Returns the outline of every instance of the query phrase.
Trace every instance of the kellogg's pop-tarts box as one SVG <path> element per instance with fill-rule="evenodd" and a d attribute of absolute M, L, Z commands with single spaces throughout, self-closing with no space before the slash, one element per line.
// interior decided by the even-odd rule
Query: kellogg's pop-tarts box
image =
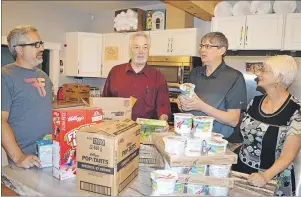
<path fill-rule="evenodd" d="M 79 129 L 83 127 L 88 127 L 102 122 L 102 112 L 101 108 L 77 107 L 71 108 L 53 109 L 52 114 L 52 130 L 53 148 L 53 165 L 52 170 L 53 176 L 60 180 L 64 180 L 76 176 L 76 134 Z"/>

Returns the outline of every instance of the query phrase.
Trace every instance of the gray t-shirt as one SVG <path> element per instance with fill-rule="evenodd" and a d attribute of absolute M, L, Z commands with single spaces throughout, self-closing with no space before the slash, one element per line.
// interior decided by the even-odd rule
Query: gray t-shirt
<path fill-rule="evenodd" d="M 28 69 L 13 64 L 9 64 L 2 67 L 2 73 L 1 77 L 2 83 L 2 111 L 5 111 L 9 112 L 8 124 L 10 125 L 14 133 L 17 143 L 25 154 L 35 154 L 35 142 L 41 138 L 46 134 L 51 133 L 52 127 L 51 123 L 52 109 L 52 84 L 48 76 L 43 71 L 38 68 Z"/>
<path fill-rule="evenodd" d="M 227 109 L 241 109 L 245 110 L 247 105 L 247 98 L 246 85 L 242 73 L 228 66 L 223 62 L 208 78 L 206 75 L 206 66 L 194 68 L 190 74 L 189 82 L 196 85 L 195 89 L 195 93 L 206 103 L 218 109 L 223 111 L 227 111 Z M 230 136 L 233 132 L 233 127 L 214 121 L 213 131 L 223 134 L 226 138 Z M 191 113 L 197 116 L 207 116 L 203 112 L 197 111 L 192 111 Z"/>

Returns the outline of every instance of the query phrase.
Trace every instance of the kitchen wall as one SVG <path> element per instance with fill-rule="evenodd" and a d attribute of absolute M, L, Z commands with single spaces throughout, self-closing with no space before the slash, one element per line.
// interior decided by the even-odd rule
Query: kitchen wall
<path fill-rule="evenodd" d="M 245 69 L 245 62 L 248 61 L 262 61 L 269 56 L 259 56 L 261 57 L 254 56 L 250 57 L 244 56 L 226 56 L 225 61 L 228 65 L 240 70 L 242 72 L 244 72 L 240 69 Z M 296 79 L 291 86 L 290 85 L 289 92 L 291 93 L 301 101 L 301 76 L 301 58 L 299 57 L 294 59 L 296 60 L 298 67 L 298 73 Z M 255 76 L 250 75 L 249 77 L 255 79 Z"/>

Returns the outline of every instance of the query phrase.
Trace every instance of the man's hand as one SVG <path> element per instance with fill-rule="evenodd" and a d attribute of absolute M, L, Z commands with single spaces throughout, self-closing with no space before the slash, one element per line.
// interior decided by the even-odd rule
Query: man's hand
<path fill-rule="evenodd" d="M 199 111 L 203 111 L 201 110 L 202 108 L 202 104 L 205 102 L 201 99 L 194 93 L 192 97 L 186 96 L 179 96 L 180 106 L 181 104 L 181 106 L 184 111 L 193 111 L 191 110 Z"/>
<path fill-rule="evenodd" d="M 32 167 L 35 166 L 39 168 L 41 167 L 39 158 L 37 156 L 33 155 L 28 155 L 24 154 L 19 158 L 21 159 L 19 159 L 15 162 L 18 167 L 25 168 L 27 169 Z"/>
<path fill-rule="evenodd" d="M 253 185 L 258 187 L 262 187 L 266 185 L 268 181 L 268 180 L 265 179 L 264 174 L 260 172 L 261 173 L 252 173 L 248 178 L 248 182 Z"/>

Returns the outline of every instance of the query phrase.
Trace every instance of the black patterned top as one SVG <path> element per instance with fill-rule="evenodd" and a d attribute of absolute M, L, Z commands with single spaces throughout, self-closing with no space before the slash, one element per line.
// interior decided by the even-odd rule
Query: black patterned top
<path fill-rule="evenodd" d="M 290 94 L 284 103 L 277 111 L 272 114 L 265 114 L 261 109 L 262 103 L 266 95 L 260 95 L 262 96 L 257 96 L 251 101 L 243 118 L 240 128 L 244 140 L 239 153 L 239 160 L 237 165 L 233 166 L 233 170 L 240 171 L 246 173 L 250 173 L 267 170 L 274 164 L 275 160 L 279 158 L 286 136 L 293 135 L 301 135 L 301 104 L 296 98 L 291 95 Z M 293 163 L 291 163 L 288 168 L 281 172 L 275 178 L 278 182 L 278 189 L 276 195 L 283 195 L 290 196 L 294 194 L 295 188 L 295 184 L 293 167 Z"/>

